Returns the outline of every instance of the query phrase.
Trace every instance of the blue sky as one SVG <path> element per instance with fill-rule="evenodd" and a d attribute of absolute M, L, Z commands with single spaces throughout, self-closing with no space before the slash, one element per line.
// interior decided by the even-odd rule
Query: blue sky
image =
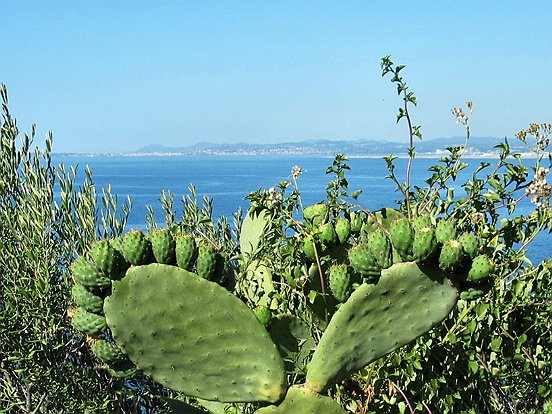
<path fill-rule="evenodd" d="M 450 109 L 472 99 L 477 110 L 471 122 L 473 136 L 511 136 L 530 122 L 552 122 L 552 44 L 548 28 L 552 15 L 552 2 L 362 1 L 59 1 L 49 2 L 20 0 L 2 3 L 0 82 L 8 86 L 11 111 L 23 131 L 36 122 L 40 136 L 53 131 L 55 152 L 114 152 L 134 150 L 151 143 L 185 146 L 200 141 L 223 142 L 276 142 L 310 139 L 378 139 L 406 141 L 406 124 L 394 122 L 400 101 L 389 78 L 381 78 L 380 59 L 389 53 L 395 62 L 407 65 L 402 73 L 420 103 L 412 113 L 415 124 L 421 124 L 425 139 L 464 134 L 463 128 L 456 124 Z"/>

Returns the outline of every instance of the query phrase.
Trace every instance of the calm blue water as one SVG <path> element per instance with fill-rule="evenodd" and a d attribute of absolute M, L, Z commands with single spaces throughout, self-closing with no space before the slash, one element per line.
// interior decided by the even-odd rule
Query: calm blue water
<path fill-rule="evenodd" d="M 54 156 L 54 162 L 68 165 L 78 165 L 80 178 L 84 178 L 84 169 L 87 164 L 91 167 L 98 192 L 109 183 L 121 201 L 128 195 L 133 199 L 133 206 L 127 228 L 145 229 L 146 205 L 153 205 L 158 222 L 164 219 L 158 200 L 163 189 L 175 193 L 175 208 L 178 220 L 181 210 L 181 197 L 189 193 L 189 185 L 194 183 L 199 200 L 204 194 L 214 199 L 213 205 L 215 216 L 224 215 L 230 218 L 238 207 L 247 208 L 248 202 L 243 198 L 260 187 L 267 189 L 285 180 L 289 180 L 292 167 L 297 165 L 305 170 L 299 181 L 303 202 L 308 205 L 325 199 L 325 186 L 333 178 L 325 173 L 333 158 L 284 156 L 216 156 L 162 157 Z M 400 198 L 392 181 L 384 178 L 388 173 L 385 161 L 379 158 L 369 159 L 350 159 L 348 163 L 352 169 L 347 173 L 350 191 L 363 189 L 358 202 L 364 207 L 374 210 L 385 207 L 394 207 L 396 198 Z M 549 247 L 552 236 L 543 233 L 530 247 L 530 258 L 535 261 L 551 256 Z M 415 159 L 411 176 L 411 184 L 420 186 L 430 174 L 426 169 L 436 162 L 435 159 Z M 470 165 L 457 180 L 461 184 L 483 160 L 469 160 Z M 397 159 L 396 174 L 401 178 L 405 176 L 407 159 Z M 525 213 L 533 206 L 525 199 L 518 212 Z M 457 186 L 457 196 L 461 195 L 460 185 Z M 488 160 L 491 164 L 497 161 Z"/>

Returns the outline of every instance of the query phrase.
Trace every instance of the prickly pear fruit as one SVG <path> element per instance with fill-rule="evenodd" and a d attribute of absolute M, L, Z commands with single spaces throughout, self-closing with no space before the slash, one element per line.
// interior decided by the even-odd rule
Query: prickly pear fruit
<path fill-rule="evenodd" d="M 103 299 L 91 292 L 83 286 L 76 282 L 71 289 L 73 299 L 75 304 L 89 312 L 99 314 L 103 312 Z"/>
<path fill-rule="evenodd" d="M 118 279 L 119 274 L 125 269 L 124 258 L 120 252 L 112 247 L 108 240 L 100 240 L 95 242 L 91 245 L 89 254 L 97 269 L 106 275 L 113 279 Z"/>
<path fill-rule="evenodd" d="M 166 264 L 170 264 L 174 263 L 175 259 L 175 253 L 176 243 L 169 229 L 167 228 L 155 230 L 151 233 L 150 238 L 153 254 L 157 263 Z"/>
<path fill-rule="evenodd" d="M 355 246 L 349 249 L 348 254 L 349 262 L 354 271 L 362 275 L 370 277 L 379 277 L 381 272 L 381 268 L 373 256 L 372 256 L 368 247 L 364 242 Z"/>
<path fill-rule="evenodd" d="M 449 271 L 457 268 L 461 266 L 464 256 L 464 254 L 461 243 L 455 239 L 449 239 L 443 244 L 439 257 L 439 266 L 442 270 Z"/>
<path fill-rule="evenodd" d="M 177 266 L 183 269 L 190 271 L 192 270 L 194 265 L 197 258 L 198 250 L 197 245 L 195 239 L 191 234 L 185 234 L 176 236 L 175 252 L 176 256 Z"/>
<path fill-rule="evenodd" d="M 99 360 L 105 363 L 111 363 L 125 358 L 125 354 L 123 352 L 115 343 L 107 341 L 103 339 L 99 339 L 97 340 L 92 340 L 90 345 L 93 353 Z"/>
<path fill-rule="evenodd" d="M 71 265 L 71 272 L 75 280 L 83 286 L 91 288 L 104 288 L 110 286 L 111 282 L 110 278 L 105 275 L 96 268 L 92 263 L 81 256 L 74 261 Z"/>
<path fill-rule="evenodd" d="M 376 260 L 379 266 L 383 269 L 390 267 L 393 263 L 392 256 L 392 246 L 391 242 L 383 230 L 379 228 L 368 234 L 366 243 L 371 254 Z"/>
<path fill-rule="evenodd" d="M 477 299 L 485 295 L 486 291 L 483 289 L 472 288 L 468 288 L 467 290 L 460 292 L 460 296 L 459 294 L 460 299 L 468 301 Z"/>
<path fill-rule="evenodd" d="M 338 237 L 334 228 L 333 224 L 328 222 L 329 223 L 324 223 L 320 225 L 318 229 L 320 233 L 319 234 L 319 239 L 325 246 L 329 246 L 334 244 L 338 241 Z"/>
<path fill-rule="evenodd" d="M 393 246 L 397 251 L 402 259 L 406 261 L 410 261 L 413 260 L 412 249 L 413 240 L 414 236 L 414 232 L 408 220 L 404 219 L 399 219 L 391 222 L 389 230 L 390 234 L 390 238 Z"/>
<path fill-rule="evenodd" d="M 267 306 L 263 305 L 259 305 L 254 311 L 255 315 L 261 324 L 266 327 L 270 322 L 271 318 L 271 312 L 270 310 Z"/>
<path fill-rule="evenodd" d="M 339 265 L 334 265 L 330 267 L 329 272 L 329 283 L 330 289 L 334 297 L 341 303 L 346 302 L 351 293 L 351 277 L 345 264 Z"/>
<path fill-rule="evenodd" d="M 335 229 L 337 236 L 339 244 L 343 244 L 347 243 L 348 240 L 351 233 L 351 225 L 350 221 L 345 218 L 341 217 L 336 220 L 335 227 Z"/>
<path fill-rule="evenodd" d="M 311 224 L 315 227 L 317 227 L 327 220 L 328 213 L 329 213 L 329 206 L 323 203 L 319 203 L 307 207 L 303 210 L 303 214 L 305 221 Z"/>
<path fill-rule="evenodd" d="M 435 229 L 435 233 L 436 239 L 439 244 L 445 244 L 448 240 L 452 239 L 456 239 L 457 235 L 456 225 L 454 221 L 452 220 L 441 219 L 438 222 Z"/>
<path fill-rule="evenodd" d="M 122 246 L 122 253 L 126 260 L 133 265 L 142 265 L 150 262 L 152 258 L 151 242 L 147 239 L 142 231 L 138 230 L 134 230 L 124 234 Z"/>
<path fill-rule="evenodd" d="M 205 279 L 210 280 L 215 276 L 217 265 L 217 252 L 215 248 L 205 244 L 199 245 L 198 254 L 196 265 L 196 273 L 201 277 Z"/>
<path fill-rule="evenodd" d="M 429 216 L 418 216 L 413 219 L 412 223 L 412 227 L 415 231 L 416 230 L 427 227 L 433 227 L 433 225 Z"/>
<path fill-rule="evenodd" d="M 463 233 L 458 239 L 461 244 L 464 251 L 467 257 L 472 260 L 477 256 L 479 249 L 479 245 L 477 237 L 469 233 Z"/>
<path fill-rule="evenodd" d="M 494 271 L 494 266 L 491 260 L 485 255 L 480 255 L 475 257 L 472 263 L 466 279 L 469 282 L 478 282 L 487 279 Z"/>
<path fill-rule="evenodd" d="M 307 236 L 306 236 L 302 243 L 302 250 L 305 255 L 310 262 L 315 262 L 316 260 L 316 253 L 318 250 L 318 254 L 320 254 L 320 250 L 317 248 L 319 247 L 316 242 L 313 236 L 309 235 Z"/>
<path fill-rule="evenodd" d="M 429 227 L 421 227 L 423 228 L 416 229 L 414 233 L 414 238 L 412 248 L 413 257 L 414 261 L 419 263 L 423 263 L 429 260 L 436 253 L 437 247 L 437 243 L 434 232 L 433 228 Z"/>
<path fill-rule="evenodd" d="M 72 326 L 78 331 L 82 333 L 92 337 L 96 337 L 103 333 L 107 328 L 106 320 L 104 316 L 98 315 L 87 311 L 79 307 L 74 311 L 71 322 Z"/>

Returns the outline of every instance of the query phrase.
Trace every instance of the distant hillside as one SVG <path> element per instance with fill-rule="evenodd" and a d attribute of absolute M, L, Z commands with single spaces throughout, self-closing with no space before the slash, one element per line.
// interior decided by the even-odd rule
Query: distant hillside
<path fill-rule="evenodd" d="M 169 153 L 191 155 L 305 155 L 332 156 L 338 153 L 345 154 L 349 156 L 376 156 L 395 155 L 400 156 L 407 155 L 407 144 L 398 142 L 367 140 L 350 140 L 346 141 L 330 140 L 308 140 L 297 142 L 290 142 L 274 144 L 256 144 L 244 143 L 216 144 L 205 142 L 183 147 L 176 147 L 154 144 L 143 147 L 136 151 L 137 154 L 164 154 Z M 437 156 L 442 154 L 448 147 L 464 145 L 465 137 L 450 137 L 419 141 L 415 143 L 416 153 L 420 156 Z M 504 138 L 490 137 L 472 137 L 466 155 L 480 156 L 493 155 L 498 152 L 494 147 L 498 144 L 504 142 Z M 509 140 L 513 150 L 525 153 L 526 149 L 516 140 Z"/>

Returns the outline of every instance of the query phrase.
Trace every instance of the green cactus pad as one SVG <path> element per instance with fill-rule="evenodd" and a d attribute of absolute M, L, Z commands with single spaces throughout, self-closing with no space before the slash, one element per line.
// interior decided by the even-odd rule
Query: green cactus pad
<path fill-rule="evenodd" d="M 89 261 L 82 257 L 78 257 L 71 265 L 71 272 L 76 282 L 88 288 L 105 288 L 111 285 L 111 280 L 100 271 Z"/>
<path fill-rule="evenodd" d="M 176 236 L 176 245 L 175 249 L 177 265 L 181 268 L 185 270 L 191 271 L 194 265 L 197 258 L 198 250 L 196 242 L 193 236 L 189 234 L 185 234 Z"/>
<path fill-rule="evenodd" d="M 105 363 L 111 363 L 125 359 L 125 355 L 123 352 L 115 343 L 111 342 L 101 339 L 91 342 L 91 347 L 92 351 L 97 358 L 101 361 Z"/>
<path fill-rule="evenodd" d="M 151 233 L 150 238 L 153 254 L 157 263 L 168 264 L 173 264 L 175 261 L 175 251 L 176 243 L 172 235 L 172 234 L 168 228 L 158 229 Z"/>
<path fill-rule="evenodd" d="M 345 264 L 340 265 L 334 265 L 330 267 L 329 272 L 329 284 L 331 291 L 333 295 L 338 301 L 343 303 L 347 300 L 351 293 L 352 284 L 351 281 L 351 277 Z"/>
<path fill-rule="evenodd" d="M 93 313 L 99 314 L 103 312 L 103 299 L 87 289 L 83 286 L 77 283 L 73 285 L 71 292 L 75 304 L 87 311 Z"/>
<path fill-rule="evenodd" d="M 257 250 L 262 239 L 263 235 L 270 225 L 271 219 L 269 211 L 265 210 L 257 211 L 250 209 L 247 213 L 242 224 L 239 238 L 240 252 L 245 256 L 250 255 Z"/>
<path fill-rule="evenodd" d="M 317 392 L 323 392 L 334 384 L 338 383 L 350 374 L 359 370 L 375 360 L 408 343 L 429 330 L 444 319 L 455 306 L 457 299 L 457 291 L 437 268 L 428 266 L 420 267 L 413 262 L 394 264 L 391 268 L 382 271 L 382 276 L 376 285 L 365 284 L 356 289 L 345 304 L 340 307 L 331 320 L 319 343 L 307 371 L 307 386 Z"/>
<path fill-rule="evenodd" d="M 335 227 L 335 229 L 337 236 L 339 244 L 343 244 L 347 243 L 348 240 L 351 233 L 351 225 L 350 221 L 345 218 L 341 217 L 336 220 Z"/>
<path fill-rule="evenodd" d="M 236 297 L 222 287 L 178 267 L 159 264 L 133 267 L 127 273 L 126 277 L 114 284 L 112 295 L 106 298 L 104 308 L 108 324 L 116 342 L 137 366 L 142 371 L 164 386 L 187 395 L 200 398 L 225 402 L 277 401 L 281 399 L 286 390 L 284 364 L 275 345 L 252 311 Z"/>
<path fill-rule="evenodd" d="M 125 234 L 121 247 L 124 258 L 133 265 L 142 265 L 150 262 L 152 258 L 151 242 L 146 237 L 142 231 L 134 230 Z"/>
<path fill-rule="evenodd" d="M 107 327 L 106 322 L 106 317 L 92 313 L 87 311 L 82 308 L 77 308 L 72 316 L 71 325 L 78 331 L 89 336 L 93 337 L 97 337 L 106 331 Z"/>
<path fill-rule="evenodd" d="M 285 398 L 282 403 L 276 406 L 270 406 L 262 408 L 256 411 L 257 414 L 343 414 L 347 413 L 339 404 L 329 397 L 318 394 L 302 386 L 294 386 L 289 389 Z"/>

